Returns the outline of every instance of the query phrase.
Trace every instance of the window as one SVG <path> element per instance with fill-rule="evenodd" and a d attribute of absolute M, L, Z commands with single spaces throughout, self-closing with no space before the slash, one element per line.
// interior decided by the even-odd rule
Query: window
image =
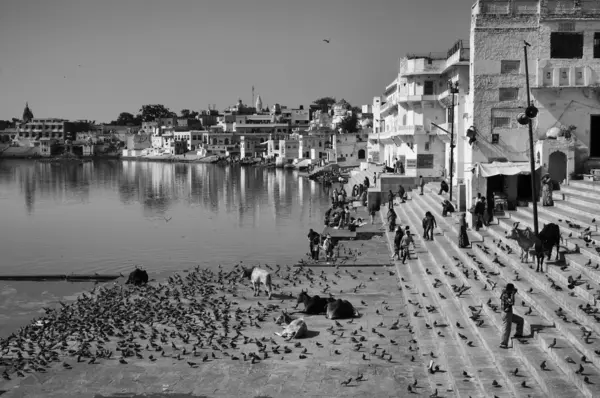
<path fill-rule="evenodd" d="M 518 93 L 519 89 L 517 88 L 500 88 L 499 91 L 499 101 L 510 101 L 517 100 L 518 98 Z"/>
<path fill-rule="evenodd" d="M 583 57 L 583 33 L 577 32 L 551 32 L 550 44 L 551 50 L 551 58 L 574 59 Z"/>
<path fill-rule="evenodd" d="M 575 22 L 570 21 L 568 22 L 559 22 L 558 27 L 558 31 L 563 32 L 571 32 L 575 31 Z"/>
<path fill-rule="evenodd" d="M 595 32 L 594 34 L 593 49 L 593 57 L 596 58 L 600 58 L 600 34 L 599 32 Z"/>
<path fill-rule="evenodd" d="M 433 95 L 434 93 L 434 86 L 433 81 L 425 81 L 424 84 L 424 95 Z"/>
<path fill-rule="evenodd" d="M 497 133 L 493 133 L 492 136 L 492 144 L 498 144 L 499 142 L 499 134 Z"/>
<path fill-rule="evenodd" d="M 493 127 L 496 128 L 510 128 L 510 118 L 508 117 L 494 117 L 493 120 Z"/>
<path fill-rule="evenodd" d="M 519 73 L 520 67 L 520 61 L 516 60 L 502 60 L 501 63 L 501 72 L 502 74 L 515 73 Z"/>

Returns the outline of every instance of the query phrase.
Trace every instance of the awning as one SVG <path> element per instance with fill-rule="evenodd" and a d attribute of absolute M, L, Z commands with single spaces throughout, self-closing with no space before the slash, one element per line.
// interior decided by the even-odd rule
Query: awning
<path fill-rule="evenodd" d="M 477 175 L 485 178 L 490 177 L 497 175 L 509 175 L 526 174 L 530 174 L 530 162 L 493 162 L 491 163 L 480 163 L 476 165 L 476 173 Z M 536 166 L 536 170 L 541 166 Z"/>

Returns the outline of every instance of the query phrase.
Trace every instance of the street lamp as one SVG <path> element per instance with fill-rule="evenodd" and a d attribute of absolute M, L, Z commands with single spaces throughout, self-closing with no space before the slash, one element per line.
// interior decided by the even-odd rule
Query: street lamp
<path fill-rule="evenodd" d="M 450 149 L 450 160 L 449 183 L 449 199 L 452 203 L 453 195 L 453 176 L 454 146 L 455 148 L 454 139 L 454 121 L 455 117 L 454 113 L 455 101 L 455 94 L 459 93 L 458 85 L 459 86 L 458 82 L 452 83 L 450 80 L 448 83 L 448 88 L 450 92 L 452 97 L 451 110 Z"/>
<path fill-rule="evenodd" d="M 528 67 L 527 47 L 531 45 L 528 42 L 524 41 L 524 58 L 526 79 L 527 99 L 527 106 L 524 113 L 518 114 L 517 119 L 518 123 L 522 125 L 528 124 L 530 147 L 530 162 L 531 184 L 532 196 L 534 232 L 537 237 L 538 234 L 538 214 L 536 193 L 535 162 L 533 144 L 534 146 L 533 136 L 532 119 L 536 117 L 538 113 L 538 109 L 532 104 L 530 96 L 530 91 Z"/>

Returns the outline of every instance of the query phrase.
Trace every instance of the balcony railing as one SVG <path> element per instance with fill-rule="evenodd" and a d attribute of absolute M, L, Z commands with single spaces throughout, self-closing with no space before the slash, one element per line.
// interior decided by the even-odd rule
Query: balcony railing
<path fill-rule="evenodd" d="M 539 2 L 537 1 L 515 1 L 514 6 L 514 13 L 519 14 L 535 14 L 539 13 Z"/>
<path fill-rule="evenodd" d="M 488 14 L 509 14 L 510 12 L 510 2 L 506 1 L 504 2 L 499 2 L 487 3 L 487 2 L 483 4 L 483 13 Z"/>
<path fill-rule="evenodd" d="M 580 10 L 575 5 L 575 0 L 549 0 L 547 4 L 547 13 L 552 14 L 571 14 L 575 13 Z"/>

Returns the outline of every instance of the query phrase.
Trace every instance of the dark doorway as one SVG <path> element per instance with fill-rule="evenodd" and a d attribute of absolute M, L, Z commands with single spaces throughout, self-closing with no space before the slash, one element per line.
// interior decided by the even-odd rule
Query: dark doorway
<path fill-rule="evenodd" d="M 565 153 L 558 151 L 552 153 L 549 157 L 548 168 L 548 172 L 553 180 L 559 183 L 566 179 L 567 169 L 567 157 Z"/>
<path fill-rule="evenodd" d="M 505 176 L 503 175 L 494 175 L 496 176 L 488 177 L 487 182 L 487 189 L 486 196 L 490 196 L 489 195 L 494 193 L 495 192 L 504 192 L 505 188 Z"/>
<path fill-rule="evenodd" d="M 364 149 L 360 149 L 358 152 L 358 159 L 365 159 L 365 151 Z"/>
<path fill-rule="evenodd" d="M 600 115 L 591 115 L 590 118 L 590 146 L 589 144 L 590 152 L 590 157 L 600 157 Z"/>
<path fill-rule="evenodd" d="M 518 176 L 517 189 L 518 194 L 517 198 L 520 200 L 531 201 L 532 197 L 531 178 L 529 174 L 523 174 Z"/>

